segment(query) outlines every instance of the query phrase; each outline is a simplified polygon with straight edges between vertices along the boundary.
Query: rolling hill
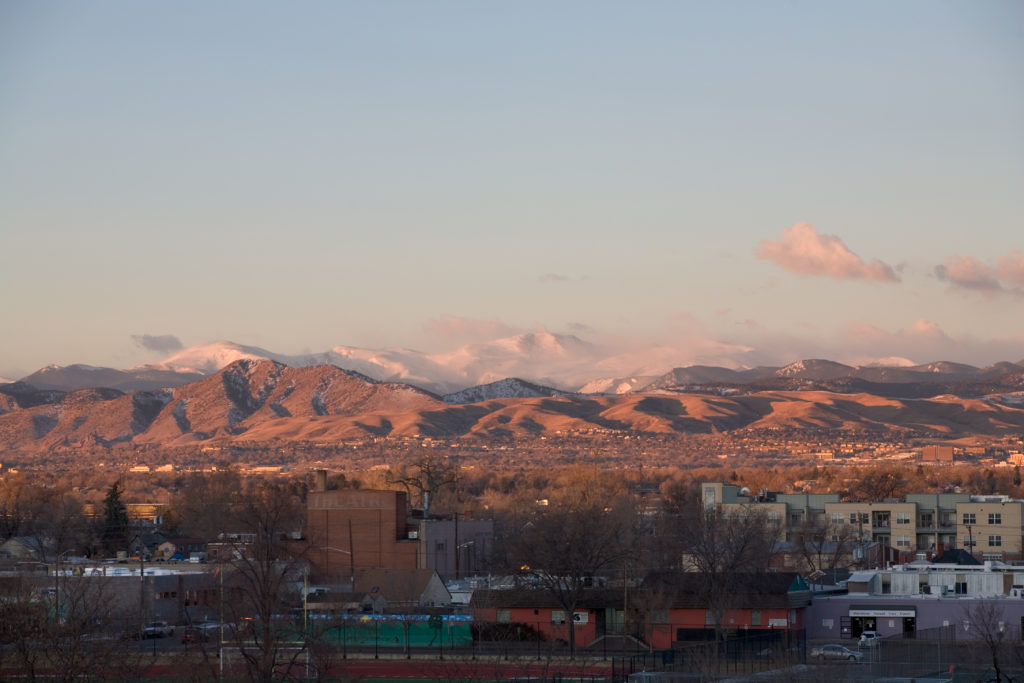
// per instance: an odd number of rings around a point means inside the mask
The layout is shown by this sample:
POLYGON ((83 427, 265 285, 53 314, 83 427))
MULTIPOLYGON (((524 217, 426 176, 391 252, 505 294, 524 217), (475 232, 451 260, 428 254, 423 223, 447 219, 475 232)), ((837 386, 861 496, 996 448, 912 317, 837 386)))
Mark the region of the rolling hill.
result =
POLYGON ((390 436, 424 436, 479 439, 598 432, 665 434, 709 433, 756 429, 820 429, 882 433, 889 431, 949 438, 964 435, 999 435, 1024 432, 1024 409, 1018 404, 982 398, 960 398, 948 395, 916 399, 884 397, 875 394, 769 390, 732 395, 694 394, 665 392, 596 396, 568 395, 521 383, 500 384, 476 396, 460 396, 458 404, 408 385, 382 382, 329 365, 293 368, 276 361, 240 359, 209 377, 175 388, 127 393, 112 389, 85 389, 69 392, 36 389, 21 382, 0 386, 0 447, 23 452, 59 450, 120 444, 157 445, 306 442, 324 442, 390 436), (525 392, 527 396, 496 398, 502 391, 525 392))

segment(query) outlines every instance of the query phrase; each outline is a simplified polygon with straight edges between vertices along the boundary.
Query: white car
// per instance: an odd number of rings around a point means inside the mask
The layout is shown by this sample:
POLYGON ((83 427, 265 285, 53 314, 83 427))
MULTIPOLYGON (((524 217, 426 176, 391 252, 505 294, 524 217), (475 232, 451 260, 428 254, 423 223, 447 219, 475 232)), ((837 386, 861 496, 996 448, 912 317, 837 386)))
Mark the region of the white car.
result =
POLYGON ((860 661, 865 657, 863 653, 849 649, 840 645, 825 645, 821 647, 813 648, 810 652, 810 657, 820 660, 837 660, 860 661))
POLYGON ((875 631, 863 631, 858 642, 858 647, 862 649, 867 648, 878 647, 881 641, 881 636, 875 631))

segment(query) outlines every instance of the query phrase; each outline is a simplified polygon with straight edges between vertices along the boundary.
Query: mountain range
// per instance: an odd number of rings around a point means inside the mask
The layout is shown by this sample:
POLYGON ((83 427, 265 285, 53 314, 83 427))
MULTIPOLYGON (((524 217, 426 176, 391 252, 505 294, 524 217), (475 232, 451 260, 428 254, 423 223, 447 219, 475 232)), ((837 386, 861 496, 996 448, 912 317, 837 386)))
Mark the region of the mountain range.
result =
POLYGON ((512 388, 504 380, 521 377, 515 395, 526 396, 537 389, 525 389, 526 384, 543 387, 540 393, 621 394, 656 391, 728 393, 736 391, 802 389, 879 392, 889 396, 927 396, 950 392, 977 395, 987 393, 982 385, 992 385, 996 391, 1013 389, 1013 375, 1024 369, 1024 363, 1003 362, 983 368, 951 362, 935 362, 919 366, 905 359, 890 359, 866 365, 850 365, 822 359, 800 360, 782 367, 731 368, 712 365, 677 366, 658 349, 644 349, 629 353, 610 353, 573 335, 532 332, 464 346, 444 353, 428 353, 402 348, 368 349, 341 345, 321 353, 289 355, 229 342, 219 342, 188 348, 159 362, 128 369, 101 368, 85 365, 47 366, 20 380, 36 388, 66 391, 89 388, 107 388, 125 391, 149 391, 183 385, 211 375, 237 360, 272 360, 294 368, 330 365, 379 381, 409 384, 459 403, 490 397, 507 397, 512 388), (491 390, 473 389, 488 384, 491 390))
POLYGON ((765 390, 727 395, 662 392, 591 396, 559 392, 526 382, 510 381, 448 400, 408 384, 383 382, 331 365, 291 367, 270 359, 240 359, 206 377, 177 387, 126 392, 110 388, 86 388, 68 392, 34 387, 24 382, 0 385, 0 448, 18 452, 61 451, 125 444, 179 446, 213 444, 337 443, 343 440, 393 436, 455 438, 495 438, 618 432, 656 434, 710 433, 746 429, 826 429, 953 438, 963 435, 1004 435, 1024 432, 1023 368, 1017 372, 1018 392, 996 397, 964 398, 949 395, 897 399, 862 393, 838 393, 813 389, 798 391, 765 390), (487 397, 492 392, 518 395, 501 398, 487 397))

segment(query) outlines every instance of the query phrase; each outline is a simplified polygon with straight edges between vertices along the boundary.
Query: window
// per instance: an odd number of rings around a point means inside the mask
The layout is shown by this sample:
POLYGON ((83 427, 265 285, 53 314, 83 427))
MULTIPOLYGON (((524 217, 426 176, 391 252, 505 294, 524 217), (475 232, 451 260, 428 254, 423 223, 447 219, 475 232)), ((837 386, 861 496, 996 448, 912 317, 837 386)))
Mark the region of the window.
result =
POLYGON ((767 515, 767 520, 773 523, 777 523, 781 521, 780 513, 776 512, 769 512, 767 515))
POLYGON ((905 535, 897 535, 897 541, 896 545, 899 547, 910 547, 910 537, 905 535))
POLYGON ((897 512, 896 515, 896 520, 895 520, 897 524, 910 524, 910 513, 904 512, 897 512))
POLYGON ((1001 547, 1002 543, 1001 535, 990 535, 988 538, 988 543, 989 547, 1001 547))
POLYGON ((511 610, 505 609, 497 609, 496 619, 497 623, 507 624, 511 623, 511 610))
POLYGON ((963 513, 963 524, 967 525, 968 524, 972 525, 976 524, 976 517, 975 513, 963 513))
POLYGON ((854 512, 855 513, 850 513, 849 516, 850 524, 857 524, 858 520, 858 513, 854 512))
POLYGON ((562 610, 551 610, 551 623, 554 625, 565 625, 565 612, 562 610))
POLYGON ((967 594, 967 585, 965 575, 961 574, 957 574, 955 578, 954 593, 956 594, 963 595, 967 594))
POLYGON ((831 519, 832 523, 836 524, 840 524, 844 523, 845 519, 843 513, 831 513, 831 519))
POLYGON ((988 518, 988 524, 993 525, 1002 525, 1001 513, 989 513, 988 518))
POLYGON ((791 524, 797 525, 802 522, 802 513, 798 512, 791 514, 790 519, 791 524))
POLYGON ((891 581, 887 580, 884 577, 881 584, 881 594, 891 594, 892 591, 891 586, 891 581))

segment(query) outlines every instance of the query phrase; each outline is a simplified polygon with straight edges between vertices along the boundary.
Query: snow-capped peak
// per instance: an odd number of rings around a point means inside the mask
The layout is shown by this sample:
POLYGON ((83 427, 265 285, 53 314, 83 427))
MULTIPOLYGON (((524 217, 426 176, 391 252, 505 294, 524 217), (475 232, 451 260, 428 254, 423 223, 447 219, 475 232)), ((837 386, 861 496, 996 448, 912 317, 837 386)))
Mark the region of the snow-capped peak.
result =
POLYGON ((907 368, 916 366, 917 363, 904 357, 893 356, 868 360, 858 364, 867 367, 890 367, 907 368))
POLYGON ((147 368, 204 374, 212 374, 233 362, 243 359, 255 360, 264 359, 283 361, 281 356, 257 347, 244 346, 227 341, 219 341, 213 343, 191 347, 183 350, 160 362, 143 366, 147 368))

